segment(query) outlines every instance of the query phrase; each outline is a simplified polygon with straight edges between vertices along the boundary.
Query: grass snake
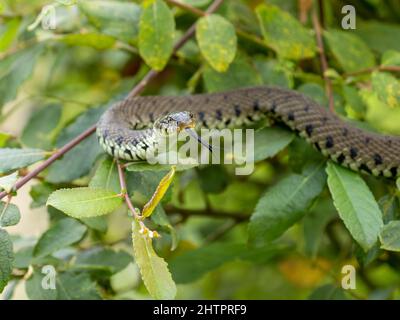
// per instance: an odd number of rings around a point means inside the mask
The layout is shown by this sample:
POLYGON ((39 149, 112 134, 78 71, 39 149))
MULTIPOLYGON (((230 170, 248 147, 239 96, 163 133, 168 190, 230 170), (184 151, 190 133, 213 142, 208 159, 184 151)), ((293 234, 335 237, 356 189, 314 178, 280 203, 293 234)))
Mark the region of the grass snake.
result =
POLYGON ((400 137, 372 133, 353 126, 303 94, 292 90, 267 86, 260 86, 216 93, 181 96, 143 96, 126 99, 111 106, 102 116, 97 125, 97 134, 101 145, 106 152, 115 158, 133 161, 146 159, 146 151, 150 148, 157 148, 157 134, 161 132, 169 133, 181 129, 182 124, 192 126, 195 122, 197 127, 224 129, 240 127, 253 124, 263 118, 267 118, 285 125, 305 139, 325 156, 340 164, 353 170, 386 177, 398 177, 400 173, 400 137))

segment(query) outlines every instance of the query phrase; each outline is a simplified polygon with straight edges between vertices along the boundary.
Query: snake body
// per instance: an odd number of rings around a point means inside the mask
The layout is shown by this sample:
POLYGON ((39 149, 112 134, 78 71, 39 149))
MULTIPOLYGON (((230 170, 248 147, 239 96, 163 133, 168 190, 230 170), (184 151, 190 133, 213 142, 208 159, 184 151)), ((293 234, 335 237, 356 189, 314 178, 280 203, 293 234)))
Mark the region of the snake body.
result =
POLYGON ((114 157, 131 161, 140 160, 145 160, 147 148, 156 148, 153 125, 157 119, 172 112, 191 111, 197 119, 197 125, 206 128, 215 128, 219 129, 237 127, 251 124, 263 118, 268 118, 284 124, 304 138, 325 156, 342 165, 356 171, 365 172, 376 176, 393 177, 400 177, 400 137, 377 134, 354 127, 308 97, 298 92, 277 87, 261 86, 216 93, 169 97, 163 96, 145 96, 126 99, 111 106, 101 117, 97 126, 97 133, 100 143, 106 152, 114 157))

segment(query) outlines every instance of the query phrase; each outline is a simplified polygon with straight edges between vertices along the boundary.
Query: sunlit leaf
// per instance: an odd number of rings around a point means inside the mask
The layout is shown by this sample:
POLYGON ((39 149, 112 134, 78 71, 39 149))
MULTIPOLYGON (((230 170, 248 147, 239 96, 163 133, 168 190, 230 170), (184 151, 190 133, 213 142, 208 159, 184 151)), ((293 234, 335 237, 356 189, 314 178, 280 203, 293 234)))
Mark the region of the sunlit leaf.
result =
POLYGON ((103 50, 111 48, 115 43, 115 39, 112 37, 104 34, 96 33, 82 33, 80 34, 68 34, 61 36, 57 37, 57 39, 69 45, 78 46, 87 46, 92 47, 99 50, 103 50))
POLYGON ((150 200, 147 202, 143 208, 141 213, 143 217, 147 217, 151 215, 155 208, 159 203, 164 196, 169 187, 172 182, 173 178, 175 174, 175 167, 172 167, 168 174, 162 178, 150 200))
POLYGON ((54 207, 63 212, 75 218, 85 218, 99 216, 109 213, 117 209, 122 204, 122 199, 120 195, 112 191, 98 188, 84 187, 79 187, 81 188, 61 189, 53 192, 48 199, 46 205, 54 207))
POLYGON ((273 5, 265 4, 257 6, 256 11, 261 29, 266 44, 273 49, 283 58, 297 60, 313 57, 316 52, 316 48, 314 36, 296 19, 288 13, 273 5))
POLYGON ((393 108, 400 106, 400 82, 392 75, 388 73, 380 72, 374 72, 372 75, 372 83, 374 91, 377 93, 379 99, 384 103, 393 108))
POLYGON ((216 14, 212 14, 199 19, 196 25, 196 36, 199 47, 204 57, 213 68, 219 72, 225 72, 234 58, 236 53, 237 41, 234 27, 228 20, 216 14))
POLYGON ((176 286, 168 269, 167 263, 154 252, 151 239, 140 232, 140 224, 135 220, 132 224, 132 237, 135 261, 138 265, 145 285, 151 296, 156 299, 173 299, 176 294, 176 286))
POLYGON ((162 70, 168 61, 173 49, 173 45, 175 28, 175 23, 173 15, 168 6, 161 0, 147 0, 143 2, 143 8, 139 25, 139 51, 141 56, 149 66, 156 70, 162 70))

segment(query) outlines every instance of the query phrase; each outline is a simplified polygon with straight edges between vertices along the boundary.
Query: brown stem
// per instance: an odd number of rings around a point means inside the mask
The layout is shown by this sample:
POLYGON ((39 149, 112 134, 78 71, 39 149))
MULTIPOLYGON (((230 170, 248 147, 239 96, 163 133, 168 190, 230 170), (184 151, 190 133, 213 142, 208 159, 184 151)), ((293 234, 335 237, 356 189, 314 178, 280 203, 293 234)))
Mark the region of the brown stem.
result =
POLYGON ((194 15, 203 16, 207 14, 201 10, 196 8, 192 6, 182 2, 178 0, 167 0, 165 1, 169 3, 174 6, 175 6, 184 10, 193 13, 194 15))
POLYGON ((171 206, 166 206, 168 207, 164 208, 166 213, 169 214, 177 213, 185 217, 196 216, 203 216, 212 218, 227 219, 232 219, 238 222, 243 222, 248 220, 249 219, 249 215, 244 214, 240 213, 228 213, 217 211, 211 210, 213 209, 199 210, 193 210, 178 208, 171 206))
POLYGON ((121 191, 123 194, 125 202, 127 205, 129 209, 137 220, 140 220, 141 218, 138 214, 137 210, 134 207, 129 196, 129 194, 127 190, 126 180, 125 177, 124 170, 121 164, 117 160, 117 166, 119 177, 121 191))
POLYGON ((334 112, 334 102, 332 85, 331 81, 327 75, 326 76, 326 71, 329 69, 325 53, 323 41, 322 36, 322 30, 316 10, 314 9, 312 14, 313 26, 315 31, 317 44, 319 51, 322 74, 325 84, 326 95, 327 95, 329 102, 329 108, 331 112, 334 112))
MULTIPOLYGON (((17 181, 15 185, 15 190, 17 190, 27 183, 30 180, 36 176, 50 165, 56 160, 62 156, 67 152, 77 145, 82 141, 95 132, 97 126, 93 126, 88 129, 70 141, 42 163, 35 169, 29 173, 29 174, 17 181)), ((135 86, 129 94, 128 97, 132 97, 136 95, 142 91, 148 83, 151 80, 159 73, 151 69, 139 84, 135 86)), ((181 48, 186 41, 194 34, 195 30, 195 23, 187 31, 181 39, 175 44, 174 48, 174 52, 181 48)), ((212 13, 222 4, 223 0, 215 0, 209 7, 205 13, 212 13)), ((7 196, 7 192, 0 192, 0 200, 6 196, 7 196)))
POLYGON ((375 71, 383 71, 396 72, 400 72, 400 66, 385 66, 381 65, 381 66, 372 67, 356 71, 343 74, 343 77, 346 77, 359 75, 369 73, 371 73, 375 71))

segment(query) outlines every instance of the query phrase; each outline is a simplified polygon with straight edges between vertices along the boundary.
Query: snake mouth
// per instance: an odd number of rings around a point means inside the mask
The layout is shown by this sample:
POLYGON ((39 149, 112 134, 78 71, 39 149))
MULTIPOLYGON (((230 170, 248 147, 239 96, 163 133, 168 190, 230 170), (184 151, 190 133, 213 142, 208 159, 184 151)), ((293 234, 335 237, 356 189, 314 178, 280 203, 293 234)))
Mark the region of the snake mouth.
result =
POLYGON ((187 133, 195 139, 202 145, 206 147, 210 152, 213 152, 212 147, 209 143, 206 142, 193 130, 194 126, 190 127, 186 127, 184 128, 187 133))

